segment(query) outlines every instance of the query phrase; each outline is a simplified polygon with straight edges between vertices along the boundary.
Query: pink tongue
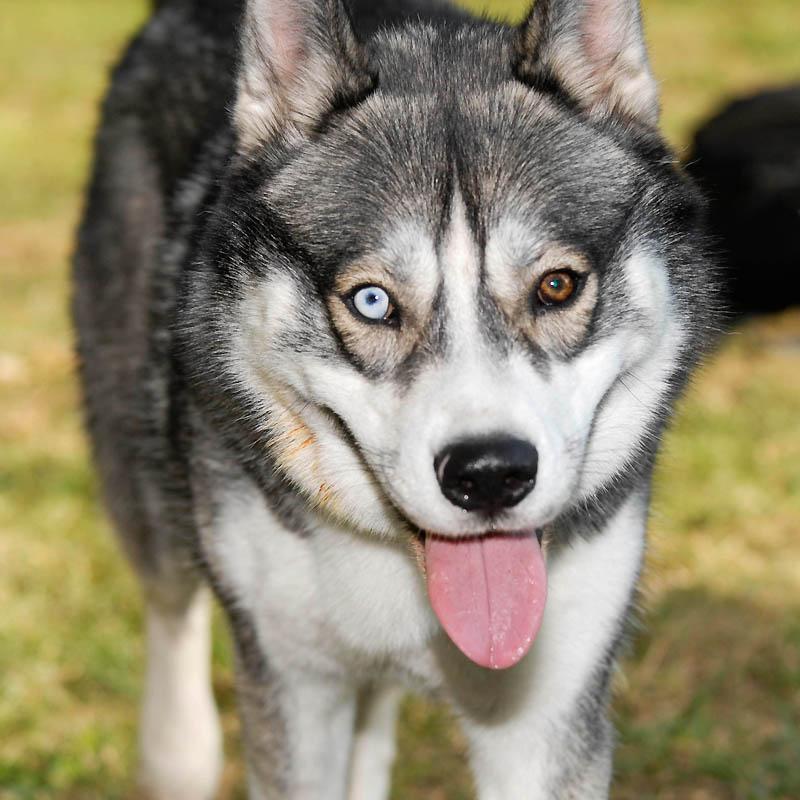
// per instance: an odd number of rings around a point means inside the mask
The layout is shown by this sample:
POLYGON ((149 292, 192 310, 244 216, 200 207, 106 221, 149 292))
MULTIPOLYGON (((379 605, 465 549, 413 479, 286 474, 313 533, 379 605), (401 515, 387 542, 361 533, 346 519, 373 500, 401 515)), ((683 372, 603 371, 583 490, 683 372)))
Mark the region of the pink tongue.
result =
POLYGON ((535 535, 505 535, 499 534, 461 540, 427 535, 425 544, 428 593, 432 608, 446 632, 464 654, 479 665, 495 669, 507 668, 518 662, 530 648, 541 624, 546 598, 546 574, 540 546, 535 535))

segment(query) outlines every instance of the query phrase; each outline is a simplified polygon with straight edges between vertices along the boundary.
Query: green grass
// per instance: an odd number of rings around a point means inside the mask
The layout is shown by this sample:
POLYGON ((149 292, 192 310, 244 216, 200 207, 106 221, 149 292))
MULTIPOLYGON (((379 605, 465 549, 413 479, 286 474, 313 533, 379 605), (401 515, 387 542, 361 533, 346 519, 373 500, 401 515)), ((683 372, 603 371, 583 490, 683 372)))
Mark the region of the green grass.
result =
MULTIPOLYGON (((81 429, 66 308, 69 291, 67 265, 98 103, 111 61, 147 11, 142 0, 5 0, 0 22, 0 311, 0 798, 123 798, 132 796, 136 714, 142 668, 141 611, 138 590, 105 522, 81 429)), ((731 335, 698 379, 668 440, 657 478, 650 561, 646 581, 644 624, 620 678, 615 713, 620 733, 615 799, 750 800, 800 798, 800 315, 792 312, 769 321, 750 323, 731 335)), ((645 21, 663 91, 665 128, 673 143, 684 148, 691 126, 736 92, 795 78, 800 72, 796 0, 646 0, 645 21)), ((397 800, 460 800, 472 797, 461 736, 443 709, 413 699, 404 707, 393 797, 397 800)), ((214 649, 214 684, 223 712, 229 758, 223 797, 243 796, 228 639, 218 618, 214 649)), ((519 18, 525 5, 508 0, 470 5, 519 18)))

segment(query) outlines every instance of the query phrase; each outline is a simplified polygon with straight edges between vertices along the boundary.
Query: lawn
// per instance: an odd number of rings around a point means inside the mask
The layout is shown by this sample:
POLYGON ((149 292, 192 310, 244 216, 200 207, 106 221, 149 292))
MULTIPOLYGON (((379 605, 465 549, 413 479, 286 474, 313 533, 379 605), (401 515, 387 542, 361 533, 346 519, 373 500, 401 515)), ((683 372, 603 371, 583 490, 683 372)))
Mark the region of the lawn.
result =
MULTIPOLYGON (((0 366, 0 798, 126 798, 134 796, 135 720, 142 668, 141 609, 137 585, 120 557, 102 510, 81 430, 68 317, 68 260, 88 165, 91 133, 109 64, 146 12, 145 0, 4 0, 0 22, 0 366)), ((615 712, 620 738, 614 796, 617 800, 753 800, 800 796, 800 316, 793 311, 767 320, 747 322, 730 333, 694 383, 659 463, 641 630, 619 676, 615 712)), ((645 0, 645 21, 663 91, 665 130, 678 149, 685 152, 692 127, 731 95, 800 76, 800 18, 795 0, 645 0)), ((411 699, 404 708, 393 794, 395 800, 458 800, 472 797, 458 732, 441 708, 411 699)), ((243 797, 228 638, 218 617, 214 649, 214 683, 222 709, 229 757, 223 797, 243 797)), ((525 4, 499 1, 472 5, 519 18, 525 4)))

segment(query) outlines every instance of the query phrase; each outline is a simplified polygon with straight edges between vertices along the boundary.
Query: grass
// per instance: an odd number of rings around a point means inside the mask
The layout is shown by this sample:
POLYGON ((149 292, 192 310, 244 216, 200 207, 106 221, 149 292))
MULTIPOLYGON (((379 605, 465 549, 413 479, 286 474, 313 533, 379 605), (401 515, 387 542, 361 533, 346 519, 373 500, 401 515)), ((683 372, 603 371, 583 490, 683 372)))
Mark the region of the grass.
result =
MULTIPOLYGON (((136 712, 142 668, 141 611, 137 586, 117 550, 104 517, 82 435, 66 306, 69 291, 67 262, 88 164, 91 133, 108 65, 147 11, 143 0, 6 0, 0 20, 0 336, 0 783, 0 798, 126 798, 132 796, 136 712)), ((790 313, 745 325, 730 336, 699 377, 670 436, 658 470, 643 626, 619 679, 615 714, 620 734, 615 799, 750 800, 800 798, 800 389, 800 314, 790 313)), ((663 93, 667 136, 682 149, 692 126, 731 95, 800 75, 796 0, 645 0, 645 20, 663 93)), ((443 709, 412 699, 404 707, 393 793, 394 800, 460 800, 472 797, 461 737, 443 709)), ((214 679, 230 753, 223 797, 243 797, 228 639, 219 619, 214 643, 214 679)), ((497 0, 491 12, 520 17, 521 3, 497 0)))

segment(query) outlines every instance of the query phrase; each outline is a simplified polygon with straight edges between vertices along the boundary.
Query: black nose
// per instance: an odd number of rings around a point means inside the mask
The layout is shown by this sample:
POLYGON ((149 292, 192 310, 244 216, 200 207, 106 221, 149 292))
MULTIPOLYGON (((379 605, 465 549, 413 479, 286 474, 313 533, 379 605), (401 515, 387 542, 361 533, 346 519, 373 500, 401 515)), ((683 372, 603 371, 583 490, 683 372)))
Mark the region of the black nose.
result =
POLYGON ((530 493, 535 484, 538 461, 538 453, 534 446, 527 442, 516 438, 504 437, 461 442, 445 449, 434 459, 434 466, 442 492, 451 503, 469 511, 478 510, 491 513, 514 506, 530 493))

